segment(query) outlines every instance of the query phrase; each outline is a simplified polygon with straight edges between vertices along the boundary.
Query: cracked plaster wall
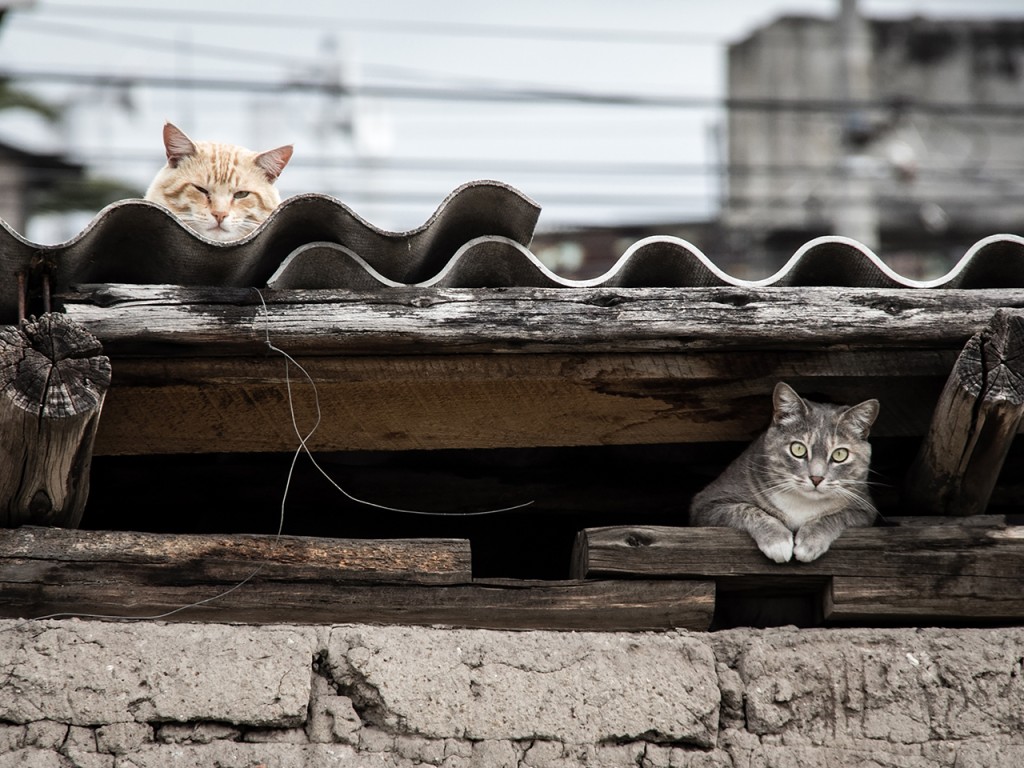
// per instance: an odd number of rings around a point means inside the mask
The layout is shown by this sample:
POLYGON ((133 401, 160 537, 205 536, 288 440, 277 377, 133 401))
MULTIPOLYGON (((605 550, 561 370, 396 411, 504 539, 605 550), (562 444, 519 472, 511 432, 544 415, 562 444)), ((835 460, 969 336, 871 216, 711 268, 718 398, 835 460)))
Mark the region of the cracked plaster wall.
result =
POLYGON ((194 624, 0 621, 0 766, 136 768, 211 766, 238 768, 312 766, 550 768, 648 766, 652 768, 784 768, 813 765, 965 768, 1024 765, 1024 629, 954 630, 738 630, 711 634, 522 632, 341 625, 333 627, 194 624))

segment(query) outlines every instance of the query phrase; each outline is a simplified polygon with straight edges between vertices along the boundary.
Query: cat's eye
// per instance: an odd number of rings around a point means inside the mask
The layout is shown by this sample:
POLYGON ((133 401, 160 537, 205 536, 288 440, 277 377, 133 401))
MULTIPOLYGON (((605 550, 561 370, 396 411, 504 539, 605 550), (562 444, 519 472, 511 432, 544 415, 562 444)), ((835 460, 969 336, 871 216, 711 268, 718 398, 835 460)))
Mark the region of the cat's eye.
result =
POLYGON ((836 448, 832 453, 831 458, 833 462, 840 463, 846 461, 849 456, 849 450, 845 448, 836 448))
POLYGON ((789 449, 792 455, 797 458, 804 458, 807 456, 808 450, 806 446, 801 442, 795 441, 790 444, 789 449))
POLYGON ((239 191, 234 193, 233 198, 236 200, 244 199, 250 195, 250 191, 239 191))
POLYGON ((193 183, 193 187, 199 192, 204 195, 209 196, 209 191, 206 189, 198 185, 194 184, 193 183))

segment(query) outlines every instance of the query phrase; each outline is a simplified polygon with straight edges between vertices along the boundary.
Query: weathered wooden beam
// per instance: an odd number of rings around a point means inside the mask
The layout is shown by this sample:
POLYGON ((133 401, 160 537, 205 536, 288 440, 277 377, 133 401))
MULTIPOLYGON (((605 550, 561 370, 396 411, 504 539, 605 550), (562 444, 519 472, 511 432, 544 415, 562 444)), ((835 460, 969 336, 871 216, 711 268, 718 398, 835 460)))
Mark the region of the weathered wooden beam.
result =
MULTIPOLYGON (((741 289, 391 289, 375 292, 284 291, 109 285, 64 292, 59 298, 66 311, 102 338, 118 370, 96 449, 105 454, 284 451, 295 448, 282 358, 266 341, 300 360, 318 385, 323 421, 309 444, 315 450, 396 450, 745 441, 765 425, 764 402, 781 377, 802 391, 849 402, 880 396, 883 406, 875 436, 922 436, 955 355, 1000 305, 1024 305, 1020 292, 803 288, 741 289)), ((292 367, 292 397, 303 425, 314 419, 313 391, 292 367)))
POLYGON ((745 532, 722 528, 678 527, 609 527, 581 530, 574 550, 572 575, 577 578, 715 578, 720 591, 762 589, 767 597, 781 588, 816 582, 831 583, 824 614, 827 621, 867 620, 908 621, 925 618, 948 621, 993 620, 1019 620, 1024 618, 1024 596, 1018 588, 1024 576, 1024 527, 992 528, 939 525, 930 527, 883 527, 847 530, 820 559, 811 563, 774 564, 762 555, 745 532))
POLYGON ((462 539, 343 539, 263 535, 228 535, 162 534, 118 531, 75 531, 58 528, 25 527, 0 532, 0 565, 6 578, 12 574, 25 575, 33 572, 40 577, 36 583, 62 583, 51 569, 73 571, 81 582, 85 573, 95 577, 97 583, 128 583, 137 579, 137 574, 154 574, 157 583, 212 589, 240 581, 258 568, 259 580, 304 583, 315 589, 318 583, 352 584, 369 582, 430 584, 461 583, 471 578, 470 542, 462 539))
POLYGON ((63 292, 57 298, 71 317, 93 331, 112 355, 174 356, 253 355, 265 353, 267 338, 293 355, 412 354, 495 352, 658 352, 706 349, 941 348, 960 347, 985 325, 998 307, 1024 307, 1024 295, 1013 289, 943 290, 808 288, 446 289, 394 288, 372 293, 335 291, 263 291, 262 296, 253 289, 203 289, 162 286, 104 285, 63 292))
POLYGON ((680 628, 703 630, 709 627, 714 607, 714 584, 708 581, 472 581, 469 545, 465 540, 339 540, 296 537, 168 535, 24 528, 0 533, 0 616, 30 619, 59 614, 130 618, 161 617, 170 620, 234 621, 252 623, 282 622, 443 624, 506 629, 627 630, 680 628))
POLYGON ((960 516, 980 514, 985 511, 1007 454, 1024 418, 1024 312, 999 310, 990 325, 969 340, 950 374, 935 411, 930 427, 905 482, 905 501, 909 508, 960 516))
MULTIPOLYGON (((667 443, 748 440, 766 424, 771 389, 780 377, 806 392, 822 392, 842 402, 856 402, 883 393, 885 406, 874 432, 878 436, 920 436, 927 427, 931 407, 955 354, 911 349, 899 355, 852 351, 844 355, 821 352, 711 352, 648 354, 367 356, 302 358, 302 364, 316 383, 322 423, 310 441, 312 450, 396 450, 667 443)), ((95 449, 100 454, 290 451, 296 446, 283 358, 249 360, 235 358, 163 359, 115 358, 117 375, 109 394, 95 449)), ((297 369, 291 368, 291 397, 301 426, 309 428, 316 418, 313 388, 297 369)))
POLYGON ((918 624, 922 622, 942 621, 968 624, 982 622, 1019 622, 1024 616, 1024 598, 1001 576, 988 576, 931 574, 926 576, 906 575, 898 579, 849 576, 834 577, 825 595, 824 615, 830 623, 887 623, 918 624))
POLYGON ((573 551, 571 577, 576 578, 603 578, 626 577, 651 578, 716 578, 777 577, 788 580, 810 576, 828 576, 833 572, 823 566, 822 562, 777 564, 763 556, 747 532, 724 528, 680 526, 610 526, 584 529, 578 533, 573 551))
POLYGON ((38 320, 25 321, 19 326, 0 326, 0 527, 26 524, 78 526, 88 497, 90 467, 94 440, 111 375, 111 366, 97 339, 69 318, 56 314, 46 314, 38 320))

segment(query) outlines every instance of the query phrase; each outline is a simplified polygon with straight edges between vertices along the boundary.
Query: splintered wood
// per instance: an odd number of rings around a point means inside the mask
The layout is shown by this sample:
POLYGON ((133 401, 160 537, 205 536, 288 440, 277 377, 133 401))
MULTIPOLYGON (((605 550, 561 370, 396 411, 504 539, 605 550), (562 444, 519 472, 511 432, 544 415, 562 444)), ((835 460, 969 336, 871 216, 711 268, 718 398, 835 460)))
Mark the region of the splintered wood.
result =
POLYGON ((26 524, 78 526, 88 494, 92 448, 106 392, 111 380, 111 366, 96 338, 61 314, 46 314, 37 321, 23 321, 20 326, 0 326, 0 508, 0 527, 26 524))
POLYGON ((969 340, 948 379, 933 416, 930 428, 909 473, 905 486, 905 502, 913 509, 932 514, 973 515, 985 512, 1008 452, 1024 417, 1024 314, 1019 310, 999 310, 990 325, 969 340))

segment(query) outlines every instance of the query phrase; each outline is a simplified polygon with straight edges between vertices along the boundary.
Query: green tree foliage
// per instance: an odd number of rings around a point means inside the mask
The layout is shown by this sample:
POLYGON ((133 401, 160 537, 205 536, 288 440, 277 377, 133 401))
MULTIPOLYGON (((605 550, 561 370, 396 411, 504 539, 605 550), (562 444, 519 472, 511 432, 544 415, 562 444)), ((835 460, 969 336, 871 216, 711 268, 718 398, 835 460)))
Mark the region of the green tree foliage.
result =
POLYGON ((98 211, 110 203, 124 199, 142 197, 142 192, 138 189, 115 179, 82 177, 84 178, 65 178, 44 190, 40 190, 33 199, 33 214, 60 213, 78 211, 98 211))
MULTIPOLYGON (((142 191, 115 179, 82 177, 70 173, 55 182, 35 191, 31 198, 30 215, 79 211, 98 211, 111 202, 127 198, 141 197, 142 191)), ((25 109, 38 114, 51 123, 59 122, 62 116, 61 108, 49 103, 33 94, 12 86, 9 80, 0 79, 0 110, 25 109)))
POLYGON ((0 78, 0 110, 17 109, 27 109, 40 115, 50 122, 55 123, 59 121, 62 115, 62 109, 45 101, 28 92, 12 86, 9 80, 0 78))

